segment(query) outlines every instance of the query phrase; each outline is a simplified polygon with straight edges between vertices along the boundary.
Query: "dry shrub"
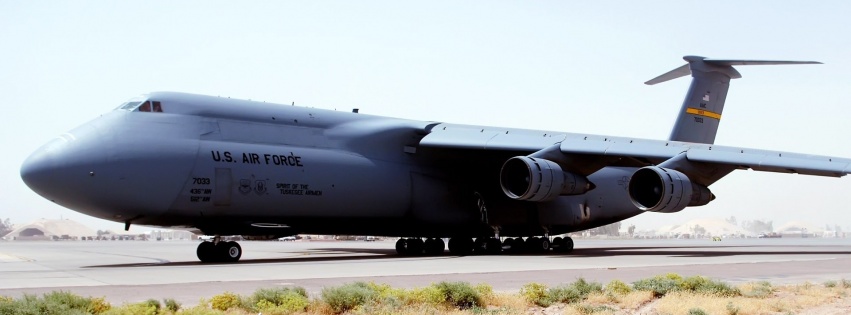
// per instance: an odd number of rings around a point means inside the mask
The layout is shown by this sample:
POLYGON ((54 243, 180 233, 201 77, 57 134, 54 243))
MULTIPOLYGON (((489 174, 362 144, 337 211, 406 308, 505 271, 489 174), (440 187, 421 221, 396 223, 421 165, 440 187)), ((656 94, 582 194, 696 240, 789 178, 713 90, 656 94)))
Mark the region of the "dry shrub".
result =
POLYGON ((311 300, 308 306, 306 311, 308 314, 325 315, 332 315, 337 313, 329 305, 323 301, 319 300, 311 300))
POLYGON ((408 315, 431 314, 444 314, 453 309, 444 304, 438 305, 423 304, 411 305, 406 305, 392 302, 391 300, 386 300, 382 303, 370 303, 362 305, 344 314, 359 315, 408 315))
POLYGON ((655 305, 655 309, 658 313, 667 314, 688 314, 691 309, 700 309, 709 314, 727 314, 727 306, 732 300, 728 298, 721 298, 706 294, 698 294, 679 291, 677 292, 671 292, 660 299, 655 305))
POLYGON ((443 293, 435 286, 431 285, 426 287, 419 288, 415 288, 405 292, 403 294, 405 302, 410 305, 417 304, 439 305, 444 302, 445 299, 443 293))
POLYGON ((158 314, 158 310, 152 305, 142 302, 143 303, 126 304, 116 307, 111 308, 102 314, 106 315, 154 315, 158 314))
POLYGON ((608 314, 623 313, 623 308, 619 305, 620 299, 625 296, 607 292, 596 292, 589 294, 582 302, 567 305, 565 312, 567 314, 608 314))
POLYGON ((99 314, 103 313, 107 311, 112 307, 110 303, 106 302, 104 297, 99 297, 97 298, 91 298, 89 306, 87 307, 87 311, 93 314, 99 314))
POLYGON ((475 285, 474 284, 473 288, 480 296, 483 302, 483 305, 489 305, 488 301, 493 297, 494 293, 493 288, 491 285, 484 283, 480 283, 475 285))
POLYGON ((775 289, 769 282, 765 281, 758 282, 751 282, 740 285, 739 289, 743 296, 753 298, 766 298, 770 297, 774 295, 775 289))
POLYGON ((740 315, 782 313, 793 311, 801 309, 797 302, 789 299, 794 297, 753 298, 743 297, 721 297, 710 295, 685 292, 674 292, 660 299, 654 306, 657 313, 664 314, 687 314, 690 309, 700 309, 705 311, 709 314, 721 314, 740 315))
POLYGON ((607 293, 596 292, 590 294, 585 298, 584 302, 591 304, 599 305, 604 304, 617 304, 619 301, 618 295, 607 293))
POLYGON ((616 314, 617 310, 611 306, 605 305, 596 305, 581 303, 576 303, 574 304, 570 304, 565 307, 563 314, 569 315, 573 315, 608 314, 616 314))
POLYGON ((519 295, 510 293, 494 293, 488 300, 487 305, 502 309, 515 310, 524 310, 530 306, 530 305, 525 298, 519 295))
POLYGON ((646 304, 654 300, 654 293, 647 291, 634 291, 619 298, 619 302, 618 304, 621 308, 626 309, 636 310, 646 304))
POLYGON ((777 298, 782 299, 787 309, 782 311, 793 310, 789 308, 796 310, 820 305, 833 303, 842 298, 845 293, 843 290, 839 290, 835 288, 829 288, 819 285, 814 285, 810 283, 806 283, 782 288, 777 298))

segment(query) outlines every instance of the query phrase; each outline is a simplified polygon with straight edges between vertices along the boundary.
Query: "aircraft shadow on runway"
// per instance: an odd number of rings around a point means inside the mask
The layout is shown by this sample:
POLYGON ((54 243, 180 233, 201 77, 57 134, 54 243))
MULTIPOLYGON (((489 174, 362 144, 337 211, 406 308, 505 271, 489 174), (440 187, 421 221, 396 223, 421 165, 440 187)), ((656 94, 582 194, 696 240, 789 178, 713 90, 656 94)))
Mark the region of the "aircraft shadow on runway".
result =
MULTIPOLYGON (((640 256, 695 257, 695 258, 708 257, 773 255, 851 255, 851 251, 845 246, 819 246, 820 249, 827 247, 836 247, 837 250, 816 250, 812 251, 790 250, 793 246, 783 245, 779 246, 763 245, 756 246, 744 245, 720 246, 673 246, 639 247, 578 248, 570 253, 503 253, 499 255, 561 258, 640 256)), ((148 258, 157 262, 85 266, 81 268, 109 268, 187 266, 202 265, 212 266, 219 265, 267 264, 286 263, 302 263, 389 260, 405 259, 410 260, 434 260, 451 259, 461 257, 447 254, 434 256, 400 256, 392 249, 323 248, 318 248, 301 252, 281 252, 285 255, 301 255, 281 258, 243 259, 236 263, 202 263, 198 261, 178 261, 174 262, 155 258, 148 258)))
POLYGON ((657 256, 680 257, 712 257, 735 256, 780 255, 851 255, 851 250, 846 246, 818 246, 819 250, 805 250, 807 246, 773 245, 742 245, 720 246, 668 246, 646 247, 618 247, 596 248, 579 248, 568 254, 553 256, 555 258, 594 257, 617 256, 657 256), (835 247, 837 250, 823 250, 824 247, 835 247), (790 247, 798 248, 804 250, 791 250, 790 247))
POLYGON ((173 266, 214 265, 270 264, 277 263, 333 262, 338 261, 365 261, 399 259, 446 259, 458 256, 399 256, 394 249, 364 249, 342 248, 318 248, 299 252, 282 252, 281 255, 288 255, 288 257, 280 258, 246 259, 241 259, 239 262, 205 263, 195 260, 191 261, 168 261, 157 258, 145 258, 155 260, 155 262, 122 264, 100 265, 85 266, 81 268, 111 268, 173 266), (365 254, 363 255, 351 255, 353 254, 365 254))

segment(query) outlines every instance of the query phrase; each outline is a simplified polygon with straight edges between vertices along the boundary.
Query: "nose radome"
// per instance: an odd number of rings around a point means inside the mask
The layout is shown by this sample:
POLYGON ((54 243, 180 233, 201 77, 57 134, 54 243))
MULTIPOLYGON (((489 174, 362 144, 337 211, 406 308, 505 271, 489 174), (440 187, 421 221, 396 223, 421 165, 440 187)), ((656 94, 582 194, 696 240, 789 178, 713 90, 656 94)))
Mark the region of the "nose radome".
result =
POLYGON ((31 189, 40 195, 50 200, 55 202, 51 196, 51 178, 59 166, 57 155, 61 158, 63 148, 65 147, 67 140, 63 138, 56 138, 43 146, 29 156, 22 165, 21 170, 21 177, 26 185, 31 189))
POLYGON ((94 199, 85 197, 94 197, 100 183, 92 179, 97 175, 97 167, 105 162, 106 156, 101 138, 93 127, 80 127, 69 133, 50 141, 30 155, 21 166, 21 176, 26 185, 38 194, 45 198, 63 206, 82 212, 95 209, 92 203, 94 199))

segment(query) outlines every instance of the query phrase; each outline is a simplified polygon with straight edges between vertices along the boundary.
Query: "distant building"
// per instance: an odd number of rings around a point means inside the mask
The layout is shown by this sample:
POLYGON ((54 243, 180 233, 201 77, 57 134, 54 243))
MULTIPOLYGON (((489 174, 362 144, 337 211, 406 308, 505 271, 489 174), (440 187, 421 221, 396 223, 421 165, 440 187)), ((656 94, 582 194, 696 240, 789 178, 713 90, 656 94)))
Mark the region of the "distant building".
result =
POLYGON ((11 240, 77 240, 86 237, 97 237, 97 232, 77 222, 65 219, 61 220, 40 219, 28 224, 18 226, 12 231, 3 237, 4 239, 11 240))
POLYGON ((705 218, 692 220, 680 225, 668 226, 659 229, 656 234, 670 238, 697 238, 720 237, 736 237, 740 238, 753 236, 755 234, 730 223, 725 220, 716 218, 705 218))
POLYGON ((792 221, 776 229, 775 232, 781 235, 785 238, 793 238, 822 237, 825 231, 824 229, 809 223, 797 221, 792 221))
POLYGON ((193 240, 197 238, 192 232, 183 230, 152 230, 143 234, 147 235, 149 240, 163 241, 180 240, 193 240))

